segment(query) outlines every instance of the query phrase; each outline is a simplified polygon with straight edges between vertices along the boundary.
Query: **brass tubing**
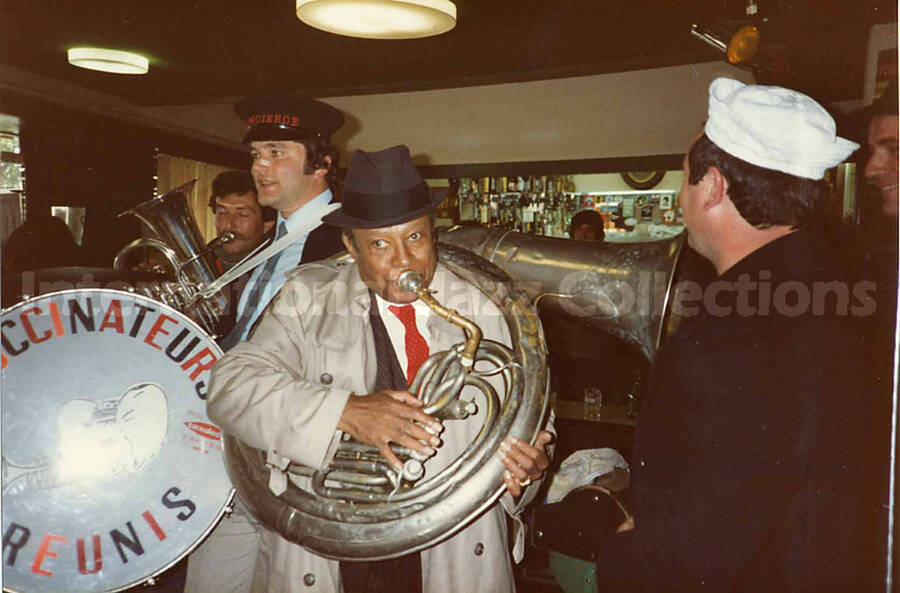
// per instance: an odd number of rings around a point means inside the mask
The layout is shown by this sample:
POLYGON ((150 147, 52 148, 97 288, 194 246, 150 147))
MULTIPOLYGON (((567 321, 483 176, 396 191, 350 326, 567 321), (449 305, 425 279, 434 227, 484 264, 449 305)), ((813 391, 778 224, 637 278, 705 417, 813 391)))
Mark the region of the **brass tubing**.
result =
POLYGON ((419 299, 423 301, 433 311, 451 323, 464 329, 467 336, 466 343, 462 353, 462 364, 467 367, 471 367, 474 363, 475 355, 482 337, 481 329, 475 323, 461 315, 456 311, 440 304, 432 295, 428 288, 424 287, 418 274, 412 270, 407 270, 400 275, 398 283, 401 288, 410 292, 415 292, 419 299))

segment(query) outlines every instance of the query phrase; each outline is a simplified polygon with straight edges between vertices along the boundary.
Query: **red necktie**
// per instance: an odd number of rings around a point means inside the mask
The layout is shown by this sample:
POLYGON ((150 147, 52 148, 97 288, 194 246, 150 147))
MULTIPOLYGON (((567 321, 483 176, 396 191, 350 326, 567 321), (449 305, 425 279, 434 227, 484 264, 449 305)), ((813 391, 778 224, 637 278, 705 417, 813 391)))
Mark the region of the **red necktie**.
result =
POLYGON ((406 305, 398 306, 389 304, 388 309, 403 323, 405 330, 405 345, 408 365, 407 366, 407 379, 411 383, 414 378, 416 373, 421 365, 429 356, 429 348, 424 338, 419 332, 416 326, 415 317, 415 311, 413 305, 406 305))

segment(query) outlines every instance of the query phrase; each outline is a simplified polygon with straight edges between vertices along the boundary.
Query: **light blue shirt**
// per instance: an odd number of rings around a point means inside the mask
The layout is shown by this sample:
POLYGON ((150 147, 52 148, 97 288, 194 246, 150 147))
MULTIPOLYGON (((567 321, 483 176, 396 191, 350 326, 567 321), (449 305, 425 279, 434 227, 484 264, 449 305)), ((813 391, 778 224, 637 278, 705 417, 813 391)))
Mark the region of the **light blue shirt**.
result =
MULTIPOLYGON (((268 304, 286 282, 286 273, 297 266, 301 258, 308 234, 300 237, 275 256, 276 260, 275 268, 271 278, 264 288, 258 301, 249 305, 246 301, 253 285, 258 281, 264 267, 265 263, 259 265, 253 271, 247 285, 243 291, 238 305, 237 316, 239 320, 247 306, 255 307, 251 320, 245 327, 241 340, 246 340, 250 331, 268 304)), ((309 214, 326 206, 332 201, 332 192, 327 189, 294 212, 285 220, 279 212, 277 217, 276 229, 284 222, 288 233, 308 219, 309 214)))

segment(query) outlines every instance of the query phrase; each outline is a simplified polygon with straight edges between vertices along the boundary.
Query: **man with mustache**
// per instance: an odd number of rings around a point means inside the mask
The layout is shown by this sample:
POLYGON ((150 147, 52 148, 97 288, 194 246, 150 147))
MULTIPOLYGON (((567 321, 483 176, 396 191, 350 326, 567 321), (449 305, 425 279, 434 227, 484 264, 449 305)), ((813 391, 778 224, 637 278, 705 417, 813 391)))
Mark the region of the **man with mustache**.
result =
MULTIPOLYGON (((221 236, 228 231, 234 238, 227 243, 214 245, 213 251, 217 273, 221 275, 266 241, 271 239, 277 213, 274 209, 259 204, 253 179, 249 172, 236 170, 222 172, 214 179, 208 205, 213 212, 217 236, 221 236)), ((235 325, 237 305, 252 273, 245 273, 224 288, 229 300, 228 310, 217 321, 214 333, 218 336, 225 337, 235 325)))
MULTIPOLYGON (((434 220, 435 199, 412 162, 406 145, 375 152, 357 151, 345 180, 342 207, 322 220, 342 229, 344 242, 354 263, 319 263, 297 268, 265 314, 253 335, 226 354, 214 367, 207 404, 210 418, 245 443, 266 452, 276 466, 291 461, 313 468, 326 468, 344 434, 377 448, 395 473, 404 467, 389 445, 403 446, 426 458, 426 480, 454 462, 482 430, 483 413, 443 423, 423 411, 423 402, 407 390, 426 356, 448 349, 466 339, 463 330, 435 313, 397 283, 401 274, 410 269, 443 300, 480 326, 485 338, 509 345, 510 335, 500 310, 487 297, 438 261, 434 220)), ((263 531, 252 590, 275 593, 462 592, 512 593, 514 582, 508 548, 506 512, 515 518, 536 493, 538 482, 549 465, 546 449, 553 435, 541 430, 533 445, 510 436, 495 454, 503 467, 504 497, 458 533, 422 551, 384 562, 339 562, 320 557, 268 530, 263 531)), ((460 399, 482 401, 472 386, 464 388, 460 399)))
POLYGON ((208 204, 214 215, 214 222, 218 237, 229 231, 233 236, 233 240, 215 247, 213 251, 215 256, 219 275, 225 272, 264 242, 274 228, 277 212, 270 207, 259 204, 253 179, 249 172, 236 170, 222 172, 214 179, 208 204))

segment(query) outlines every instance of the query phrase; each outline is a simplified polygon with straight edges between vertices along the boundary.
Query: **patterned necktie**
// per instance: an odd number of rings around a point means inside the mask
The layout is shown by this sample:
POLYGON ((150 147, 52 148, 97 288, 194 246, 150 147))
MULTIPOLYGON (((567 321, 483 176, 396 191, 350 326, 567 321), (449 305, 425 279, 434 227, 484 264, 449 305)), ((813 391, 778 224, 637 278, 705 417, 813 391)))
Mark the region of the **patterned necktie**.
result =
MULTIPOLYGON (((266 261, 260 274, 252 286, 245 302, 245 307, 231 332, 218 343, 226 352, 241 340, 244 332, 250 323, 255 319, 257 310, 262 310, 267 303, 260 303, 263 292, 273 274, 281 252, 271 257, 266 261)), ((287 234, 287 229, 284 220, 279 225, 274 242, 287 234)))
POLYGON ((413 306, 408 304, 400 306, 393 305, 389 305, 388 308, 402 323, 405 329, 405 346, 407 358, 407 379, 411 384, 421 364, 429 357, 429 348, 424 338, 419 332, 416 326, 415 317, 415 311, 413 306))

